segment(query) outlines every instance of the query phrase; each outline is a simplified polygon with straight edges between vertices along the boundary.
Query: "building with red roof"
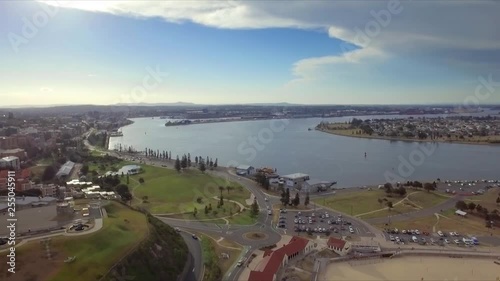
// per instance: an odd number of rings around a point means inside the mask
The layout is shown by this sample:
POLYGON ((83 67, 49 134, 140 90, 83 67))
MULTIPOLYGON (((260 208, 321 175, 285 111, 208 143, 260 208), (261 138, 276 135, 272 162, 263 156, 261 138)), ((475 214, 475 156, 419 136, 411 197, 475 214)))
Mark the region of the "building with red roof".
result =
MULTIPOLYGON (((14 177, 16 181, 15 190, 18 191, 23 191, 27 190, 32 189, 32 184, 30 180, 31 175, 31 171, 28 169, 22 169, 22 170, 14 172, 14 177)), ((0 170, 0 190, 7 190, 8 184, 9 174, 8 176, 9 171, 7 170, 0 170)))
POLYGON ((338 254, 342 256, 347 255, 351 249, 351 243, 350 243, 347 241, 333 237, 330 237, 327 243, 328 248, 338 254))
POLYGON ((286 266, 290 260, 300 255, 305 255, 312 251, 314 244, 313 242, 307 239, 299 237, 294 236, 289 242, 289 243, 278 249, 274 251, 270 250, 264 252, 262 261, 261 265, 258 270, 251 271, 249 277, 248 281, 275 281, 278 272, 280 268, 286 266))

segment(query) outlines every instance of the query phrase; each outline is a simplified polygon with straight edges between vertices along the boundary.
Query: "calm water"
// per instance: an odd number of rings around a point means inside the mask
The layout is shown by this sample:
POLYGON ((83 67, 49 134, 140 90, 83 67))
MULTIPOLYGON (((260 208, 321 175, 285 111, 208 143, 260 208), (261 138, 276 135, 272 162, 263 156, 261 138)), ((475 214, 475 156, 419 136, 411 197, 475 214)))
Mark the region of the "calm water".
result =
MULTIPOLYGON (((424 143, 365 139, 337 136, 312 130, 320 121, 347 121, 353 117, 319 118, 280 120, 248 121, 169 127, 164 127, 165 119, 133 118, 134 124, 122 128, 124 136, 111 138, 109 148, 114 148, 117 143, 141 150, 147 148, 171 151, 173 156, 191 153, 193 160, 195 155, 217 157, 219 165, 225 166, 243 164, 248 164, 256 167, 269 166, 277 168, 280 174, 300 172, 309 174, 312 179, 338 181, 338 186, 347 187, 383 183, 389 180, 430 180, 438 178, 459 180, 464 179, 500 179, 500 146, 451 144, 443 143, 424 143)), ((382 116, 391 118, 396 116, 382 116)))

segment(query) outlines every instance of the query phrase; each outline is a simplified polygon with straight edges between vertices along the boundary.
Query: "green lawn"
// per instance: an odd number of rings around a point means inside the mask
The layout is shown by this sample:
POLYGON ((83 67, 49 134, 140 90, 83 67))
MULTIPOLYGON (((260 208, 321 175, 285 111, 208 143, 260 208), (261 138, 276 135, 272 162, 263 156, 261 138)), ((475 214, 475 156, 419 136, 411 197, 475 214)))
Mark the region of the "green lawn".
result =
POLYGON ((444 202, 450 198, 446 196, 438 193, 422 191, 423 192, 416 193, 409 196, 409 199, 417 205, 423 208, 429 208, 444 202))
MULTIPOLYGON (((194 169, 187 170, 179 173, 177 171, 160 167, 141 165, 144 169, 144 173, 132 176, 131 179, 137 181, 142 177, 145 181, 144 184, 136 185, 131 182, 129 186, 134 187, 133 192, 136 198, 148 197, 148 203, 140 203, 139 205, 157 214, 173 213, 192 212, 196 206, 199 214, 203 212, 205 204, 212 203, 212 209, 216 210, 216 201, 212 201, 213 196, 220 196, 221 192, 218 186, 231 186, 235 188, 228 192, 225 188, 222 192, 224 199, 234 200, 246 206, 245 200, 250 197, 250 192, 238 184, 222 178, 217 178, 194 169), (202 203, 197 203, 197 198, 201 198, 202 203)), ((233 212, 237 211, 235 206, 233 212)), ((229 208, 227 212, 229 216, 229 208)))
POLYGON ((99 231, 93 234, 87 236, 75 237, 67 237, 55 240, 53 245, 61 247, 68 256, 78 256, 75 262, 65 265, 52 280, 94 280, 97 275, 105 273, 120 257, 140 242, 146 236, 148 229, 148 225, 146 217, 140 213, 129 209, 117 203, 113 203, 105 207, 109 217, 105 219, 103 228, 99 231))
POLYGON ((105 207, 109 217, 104 219, 104 224, 101 230, 91 234, 73 237, 65 236, 53 237, 51 241, 51 251, 55 256, 52 262, 47 261, 44 249, 38 241, 28 243, 17 248, 17 258, 23 264, 20 279, 15 278, 12 280, 44 280, 63 281, 70 280, 81 281, 96 280, 107 272, 109 268, 145 238, 148 232, 148 226, 147 219, 144 214, 131 210, 115 201, 105 207), (71 256, 76 256, 76 261, 67 264, 62 261, 71 256), (33 279, 29 276, 38 276, 43 279, 33 279))
POLYGON ((226 219, 228 220, 230 224, 245 225, 251 225, 255 223, 256 222, 256 218, 251 217, 250 214, 250 209, 247 209, 242 213, 238 215, 226 219))
POLYGON ((365 219, 375 218, 392 216, 395 215, 406 213, 418 210, 418 209, 411 206, 402 202, 401 204, 394 206, 395 207, 390 210, 386 209, 372 213, 366 215, 360 216, 360 218, 365 219))
MULTIPOLYGON (((378 198, 384 198, 388 195, 382 190, 365 190, 361 191, 351 192, 346 192, 342 194, 338 194, 324 198, 318 199, 313 200, 316 204, 323 205, 333 209, 344 213, 353 215, 357 215, 380 209, 386 207, 385 205, 378 202, 378 198)), ((397 198, 388 198, 394 203, 401 199, 397 198)))

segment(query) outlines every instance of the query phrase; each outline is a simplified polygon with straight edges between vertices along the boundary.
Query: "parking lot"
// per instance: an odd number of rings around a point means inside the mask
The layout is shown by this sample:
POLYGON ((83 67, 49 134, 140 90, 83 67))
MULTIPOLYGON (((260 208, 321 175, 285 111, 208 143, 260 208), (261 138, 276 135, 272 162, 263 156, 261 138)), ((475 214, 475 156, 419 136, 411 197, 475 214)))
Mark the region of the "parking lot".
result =
POLYGON ((489 189, 499 186, 498 180, 481 180, 451 181, 445 180, 437 185, 439 191, 452 194, 463 195, 467 196, 476 195, 480 195, 484 193, 489 189))
POLYGON ((446 246, 467 247, 473 247, 479 245, 480 243, 478 239, 474 237, 470 237, 464 236, 459 233, 455 232, 444 232, 438 231, 437 233, 433 233, 421 232, 418 229, 412 230, 385 229, 385 236, 388 241, 392 241, 396 244, 407 245, 405 244, 424 245, 446 246))
POLYGON ((305 233, 315 235, 326 235, 349 236, 364 236, 373 237, 374 235, 363 225, 355 221, 343 218, 340 214, 322 209, 317 209, 313 211, 299 212, 301 211, 287 211, 286 209, 278 210, 279 214, 275 224, 278 229, 284 229, 288 234, 296 233, 294 234, 305 233))

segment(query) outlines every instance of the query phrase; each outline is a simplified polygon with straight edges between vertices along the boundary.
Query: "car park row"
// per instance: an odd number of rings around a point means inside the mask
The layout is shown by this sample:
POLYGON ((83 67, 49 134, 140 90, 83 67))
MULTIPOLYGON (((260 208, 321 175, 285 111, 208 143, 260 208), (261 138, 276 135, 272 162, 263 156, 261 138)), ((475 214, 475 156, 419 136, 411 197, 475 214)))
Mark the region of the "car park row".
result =
POLYGON ((388 239, 393 242, 397 244, 404 244, 412 242, 417 243, 421 245, 437 245, 444 246, 447 244, 454 244, 458 246, 466 246, 470 247, 472 246, 479 245, 479 240, 475 237, 469 237, 463 236, 456 232, 452 232, 446 233, 439 230, 434 236, 427 232, 421 232, 418 230, 406 230, 390 229, 386 229, 385 232, 389 234, 388 239))

